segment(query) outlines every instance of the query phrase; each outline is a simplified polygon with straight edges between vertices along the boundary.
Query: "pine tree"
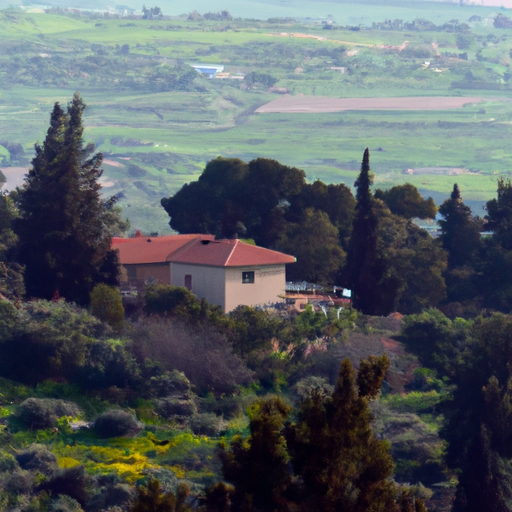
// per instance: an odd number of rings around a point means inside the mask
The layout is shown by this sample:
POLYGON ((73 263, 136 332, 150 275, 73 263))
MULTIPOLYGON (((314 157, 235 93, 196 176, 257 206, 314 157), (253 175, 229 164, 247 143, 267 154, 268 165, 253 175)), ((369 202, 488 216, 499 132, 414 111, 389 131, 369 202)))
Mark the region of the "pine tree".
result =
POLYGON ((357 376, 349 359, 343 360, 334 394, 326 400, 320 393, 313 394, 302 404, 299 421, 296 426, 291 444, 295 471, 302 476, 304 484, 303 510, 323 512, 364 512, 377 511, 394 512, 397 506, 395 501, 397 488, 390 479, 394 466, 388 444, 375 438, 372 431, 369 401, 376 398, 390 362, 385 355, 379 358, 374 357, 362 362, 357 376))
POLYGON ((353 306, 366 314, 376 314, 380 312, 380 306, 379 287, 386 268, 386 262, 378 252, 378 217, 374 207, 374 199, 370 188, 373 183, 373 175, 370 170, 369 151, 366 147, 363 158, 359 176, 355 183, 357 204, 353 227, 347 251, 346 266, 344 272, 345 280, 348 286, 353 292, 353 306))
POLYGON ((234 438, 230 450, 223 453, 223 473, 225 478, 236 486, 232 498, 233 503, 231 510, 236 511, 247 512, 251 510, 272 511, 283 510, 283 495, 291 481, 291 477, 288 466, 289 457, 283 432, 284 422, 291 410, 280 398, 275 397, 258 402, 252 410, 250 427, 251 435, 246 441, 239 436, 234 438))
POLYGON ((439 222, 441 229, 441 234, 440 239, 443 246, 448 252, 448 265, 450 269, 467 264, 472 261, 480 245, 479 224, 472 216, 470 208, 464 204, 457 184, 454 184, 453 190, 450 197, 439 207, 439 213, 444 217, 439 222))
POLYGON ((84 145, 82 117, 85 105, 76 92, 65 113, 57 102, 52 112, 48 131, 43 145, 36 144, 32 167, 18 196, 18 205, 21 216, 14 225, 19 238, 19 259, 26 267, 25 275, 27 296, 50 299, 57 291, 59 295, 82 304, 87 304, 90 292, 97 282, 116 283, 119 268, 114 255, 109 254, 112 234, 112 226, 119 223, 118 212, 115 207, 115 199, 104 201, 100 196, 101 186, 98 181, 101 174, 102 154, 94 152, 94 145, 84 145), (106 259, 109 265, 105 266, 106 259))

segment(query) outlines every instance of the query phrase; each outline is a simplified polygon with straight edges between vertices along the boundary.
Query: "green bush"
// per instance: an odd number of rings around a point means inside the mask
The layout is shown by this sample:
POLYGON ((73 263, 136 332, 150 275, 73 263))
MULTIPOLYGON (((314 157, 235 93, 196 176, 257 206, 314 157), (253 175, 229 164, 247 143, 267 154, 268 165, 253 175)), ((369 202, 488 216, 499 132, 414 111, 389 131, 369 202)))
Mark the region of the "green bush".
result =
POLYGON ((435 390, 430 390, 432 391, 424 392, 414 391, 404 396, 396 394, 394 395, 390 395, 383 400, 392 407, 400 411, 413 412, 419 412, 431 409, 443 401, 447 397, 435 390))
POLYGON ((100 490, 101 492, 92 497, 87 505, 87 509, 92 511, 101 510, 113 510, 114 507, 118 507, 118 510, 126 510, 128 506, 133 500, 135 493, 134 489, 125 484, 116 484, 100 490))
POLYGON ((209 436, 210 437, 216 436, 225 429, 225 423, 222 418, 212 413, 204 413, 202 414, 198 414, 192 417, 189 421, 189 427, 195 435, 209 436))
POLYGON ((183 400, 169 397, 157 400, 155 404, 155 409, 157 413, 167 419, 171 418, 175 416, 182 417, 189 417, 195 414, 197 410, 195 403, 191 400, 183 400))
POLYGON ((148 384, 149 386, 149 396, 156 397, 182 396, 187 397, 191 394, 191 385, 189 380, 184 373, 173 369, 172 371, 164 373, 160 375, 151 377, 148 384))
POLYGON ((111 410, 106 412, 97 418, 94 425, 94 429, 99 438, 105 439, 106 438, 120 437, 130 435, 135 433, 141 428, 139 423, 130 413, 120 410, 111 410))
POLYGON ((191 292, 185 288, 168 285, 150 285, 146 287, 144 294, 144 307, 145 313, 149 315, 172 316, 184 318, 197 317, 201 312, 201 301, 191 292))
POLYGON ((36 471, 48 476, 52 475, 58 467, 57 457, 51 452, 50 452, 46 446, 39 444, 33 444, 27 449, 16 454, 16 459, 22 469, 36 471))
POLYGON ((8 492, 19 496, 19 495, 31 493, 35 484, 35 478, 32 472, 17 469, 10 473, 6 473, 0 481, 0 488, 4 489, 8 492))
POLYGON ((90 306, 92 314, 102 321, 107 323, 116 331, 122 330, 124 323, 124 307, 123 307, 121 295, 118 288, 104 284, 98 284, 93 289, 90 295, 90 306))
POLYGON ((17 469, 18 465, 16 459, 9 453, 4 452, 0 452, 0 473, 7 472, 11 473, 17 469))
POLYGON ((83 512, 83 510, 79 503, 75 500, 66 495, 59 495, 59 497, 51 504, 50 508, 50 512, 83 512))
POLYGON ((15 417, 28 427, 34 429, 44 429, 58 426, 58 418, 64 416, 76 417, 81 415, 82 411, 75 403, 62 400, 43 398, 29 398, 20 404, 16 410, 15 417))

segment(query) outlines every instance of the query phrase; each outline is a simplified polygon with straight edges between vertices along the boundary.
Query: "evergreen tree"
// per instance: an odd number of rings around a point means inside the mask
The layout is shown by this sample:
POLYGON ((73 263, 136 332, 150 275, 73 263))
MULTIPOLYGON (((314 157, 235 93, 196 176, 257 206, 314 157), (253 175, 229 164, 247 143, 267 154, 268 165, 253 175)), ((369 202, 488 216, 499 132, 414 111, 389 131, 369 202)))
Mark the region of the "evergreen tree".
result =
POLYGON ((386 268, 386 262, 378 250, 378 216, 374 206, 375 201, 370 189, 373 182, 373 175, 370 168, 368 147, 364 153, 360 174, 355 183, 356 191, 356 210, 351 237, 348 244, 346 264, 344 271, 344 279, 347 285, 353 292, 353 306, 366 314, 378 314, 380 307, 379 287, 386 268))
POLYGON ((223 474, 226 479, 235 485, 235 491, 231 498, 233 511, 247 512, 253 510, 270 511, 284 510, 283 496, 291 481, 291 475, 288 468, 289 458, 285 438, 283 434, 284 423, 291 410, 280 398, 275 397, 257 403, 251 412, 250 437, 244 441, 240 436, 234 437, 229 451, 223 452, 223 474))
POLYGON ((12 225, 15 215, 12 199, 6 194, 0 193, 0 294, 9 299, 19 299, 23 296, 25 292, 23 276, 23 268, 14 260, 14 253, 17 241, 17 237, 12 229, 12 225))
POLYGON ((374 357, 362 362, 357 376, 349 359, 343 360, 334 394, 326 400, 320 393, 314 393, 302 404, 299 421, 294 430, 291 443, 295 471, 302 476, 304 486, 302 510, 324 512, 358 512, 381 511, 391 512, 396 510, 396 485, 390 480, 394 467, 388 443, 376 439, 371 428, 371 414, 368 402, 377 397, 390 361, 385 355, 379 358, 374 357))
POLYGON ((439 222, 441 229, 441 233, 440 240, 443 246, 448 252, 448 265, 450 269, 471 263, 475 256, 480 246, 480 225, 476 219, 472 216, 470 208, 464 204, 457 184, 454 184, 453 190, 450 197, 439 207, 439 213, 444 217, 439 222))
POLYGON ((102 154, 93 154, 94 145, 84 145, 82 117, 85 105, 76 92, 65 113, 57 102, 51 115, 50 125, 43 146, 36 144, 35 149, 36 155, 32 162, 32 167, 18 196, 18 205, 21 217, 15 222, 15 230, 19 237, 19 259, 26 267, 25 277, 28 297, 51 298, 56 292, 68 299, 85 305, 88 301, 90 292, 97 282, 116 283, 119 268, 115 255, 109 254, 113 224, 120 224, 113 197, 107 201, 101 200, 99 178, 101 174, 102 154), (106 259, 110 265, 105 266, 106 259))
POLYGON ((457 512, 476 512, 482 510, 493 512, 510 512, 512 508, 512 407, 512 370, 510 363, 512 356, 512 317, 496 314, 488 318, 478 318, 471 327, 469 339, 462 354, 452 360, 454 381, 457 385, 452 400, 445 409, 447 421, 443 434, 448 442, 447 461, 449 465, 460 470, 459 483, 453 510, 457 512))
POLYGON ((316 210, 312 208, 306 208, 298 224, 290 224, 287 230, 276 243, 276 248, 280 251, 294 255, 298 261, 287 270, 287 279, 293 281, 304 280, 325 285, 331 285, 335 283, 345 258, 345 254, 339 243, 338 230, 330 221, 328 216, 325 212, 316 210))
POLYGON ((179 483, 176 496, 171 492, 165 493, 161 488, 160 481, 153 479, 148 482, 146 487, 141 486, 137 488, 137 495, 133 504, 129 512, 189 512, 192 510, 184 504, 189 494, 189 487, 184 483, 179 483))
POLYGON ((437 212, 436 206, 432 198, 423 199, 417 188, 411 184, 407 183, 402 185, 397 185, 386 191, 378 189, 375 193, 375 197, 384 201, 393 214, 409 219, 416 217, 421 218, 429 218, 434 219, 437 212))
POLYGON ((207 491, 205 503, 207 512, 274 512, 283 511, 308 512, 427 512, 423 501, 413 496, 410 489, 400 489, 391 478, 394 467, 388 443, 375 438, 371 425, 372 416, 368 403, 377 398, 390 362, 387 355, 361 360, 357 375, 349 359, 343 360, 334 392, 329 396, 322 390, 314 388, 301 404, 296 425, 285 422, 291 410, 279 397, 258 402, 251 412, 250 435, 246 440, 236 435, 229 449, 222 452, 224 478, 235 487, 220 482, 207 491))
POLYGON ((512 250, 512 182, 508 179, 499 178, 498 181, 497 198, 488 201, 486 205, 487 215, 487 229, 493 231, 494 237, 505 250, 512 250))

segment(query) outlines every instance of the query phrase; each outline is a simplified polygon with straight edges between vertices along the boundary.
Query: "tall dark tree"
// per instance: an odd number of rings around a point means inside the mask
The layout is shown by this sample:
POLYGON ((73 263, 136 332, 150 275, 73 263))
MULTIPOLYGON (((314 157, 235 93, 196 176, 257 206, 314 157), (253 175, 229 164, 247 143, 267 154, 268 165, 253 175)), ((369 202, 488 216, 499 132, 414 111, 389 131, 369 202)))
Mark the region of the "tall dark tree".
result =
POLYGON ((321 512, 426 512, 423 502, 400 489, 391 478, 394 466, 387 441, 375 439, 372 429, 369 402, 377 398, 390 362, 387 355, 361 360, 357 374, 349 359, 343 360, 335 390, 330 396, 317 389, 312 391, 301 404, 296 425, 286 421, 291 410, 279 397, 258 402, 251 411, 250 436, 245 440, 238 436, 234 438, 229 449, 223 451, 223 475, 234 487, 221 483, 211 487, 206 496, 206 510, 210 512, 266 512, 270 511, 321 512))
POLYGON ((13 201, 8 195, 0 193, 0 294, 9 299, 19 299, 23 296, 25 292, 23 276, 23 268, 15 260, 14 253, 17 241, 17 237, 13 231, 12 226, 15 216, 13 201))
POLYGON ((360 173, 355 183, 356 191, 356 211, 352 231, 347 250, 346 266, 344 270, 344 279, 347 285, 353 292, 353 306, 367 314, 379 314, 380 303, 379 296, 379 284, 386 269, 386 262, 378 252, 378 217, 375 207, 375 200, 370 189, 373 183, 373 175, 370 169, 369 152, 368 147, 364 153, 360 173))
POLYGON ((291 475, 288 467, 289 461, 289 456, 283 431, 285 420, 292 409, 278 397, 274 397, 257 403, 253 408, 250 426, 251 436, 245 441, 239 435, 233 439, 230 449, 223 452, 223 471, 224 477, 235 485, 235 491, 232 497, 232 511, 248 512, 252 510, 271 511, 285 510, 283 495, 291 482, 291 475))
POLYGON ((471 329, 462 354, 456 359, 452 359, 452 366, 455 366, 454 380, 457 385, 452 400, 446 408, 447 423, 443 434, 448 441, 447 461, 452 467, 460 469, 459 486, 453 510, 459 512, 476 512, 482 510, 493 512, 509 512, 512 508, 512 425, 512 370, 510 363, 512 356, 512 319, 507 315, 496 314, 491 317, 477 319, 471 329))
POLYGON ((343 360, 334 394, 327 399, 320 394, 313 394, 302 404, 299 420, 293 432, 292 449, 294 468, 302 477, 304 487, 303 510, 323 512, 359 512, 376 511, 391 512, 396 510, 396 485, 390 480, 394 467, 387 442, 376 439, 371 428, 371 415, 368 402, 377 397, 390 362, 386 355, 378 358, 374 357, 361 361, 357 376, 349 359, 343 360))
POLYGON ((464 204, 457 184, 454 184, 453 190, 450 197, 439 207, 439 213, 444 217, 439 222, 441 229, 441 233, 440 240, 443 246, 448 252, 448 265, 450 269, 471 263, 480 247, 480 233, 481 224, 472 216, 471 209, 464 204))
POLYGON ((507 250, 512 250, 512 181, 501 178, 498 181, 497 198, 488 201, 486 205, 487 215, 487 228, 493 232, 495 237, 503 248, 507 250))
POLYGON ((26 267, 25 277, 28 297, 51 298, 56 292, 70 300, 83 304, 88 303, 90 290, 99 282, 116 282, 119 267, 115 263, 115 255, 109 254, 112 234, 112 224, 118 221, 114 198, 104 202, 100 195, 101 186, 98 181, 101 174, 102 154, 94 152, 94 145, 84 145, 82 116, 86 106, 77 92, 69 104, 66 113, 57 102, 52 112, 48 131, 43 145, 35 144, 36 155, 24 184, 19 191, 18 202, 20 217, 14 225, 19 238, 19 259, 26 267), (105 266, 106 257, 110 264, 105 266))

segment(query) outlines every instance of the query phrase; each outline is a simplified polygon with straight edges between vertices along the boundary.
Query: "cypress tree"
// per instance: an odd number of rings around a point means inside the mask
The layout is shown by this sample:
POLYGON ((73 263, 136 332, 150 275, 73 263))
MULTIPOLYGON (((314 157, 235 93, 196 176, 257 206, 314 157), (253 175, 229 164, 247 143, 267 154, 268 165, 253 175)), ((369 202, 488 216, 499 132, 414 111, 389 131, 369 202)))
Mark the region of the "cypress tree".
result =
POLYGON ((104 202, 100 196, 101 186, 98 181, 101 174, 102 154, 94 152, 94 145, 84 145, 82 117, 86 105, 76 92, 65 113, 57 102, 52 112, 48 131, 43 145, 36 144, 32 166, 18 195, 18 205, 21 216, 14 225, 19 238, 19 260, 26 266, 25 279, 28 297, 51 298, 55 293, 81 304, 87 304, 90 292, 97 282, 116 283, 119 267, 110 251, 113 224, 120 224, 114 198, 104 202))
POLYGON ((441 234, 440 239, 443 246, 448 252, 448 265, 450 269, 467 264, 473 259, 480 245, 479 225, 472 216, 470 208, 464 204, 457 184, 454 184, 453 190, 450 197, 439 207, 439 213, 444 217, 439 222, 441 229, 441 234))
POLYGON ((380 309, 380 296, 379 285, 386 268, 386 263, 379 253, 378 248, 378 216, 374 206, 374 198, 370 188, 373 183, 373 175, 370 169, 369 151, 366 147, 363 158, 360 173, 355 183, 357 204, 353 227, 347 251, 346 266, 344 272, 346 285, 353 290, 353 306, 366 314, 378 314, 380 309))

